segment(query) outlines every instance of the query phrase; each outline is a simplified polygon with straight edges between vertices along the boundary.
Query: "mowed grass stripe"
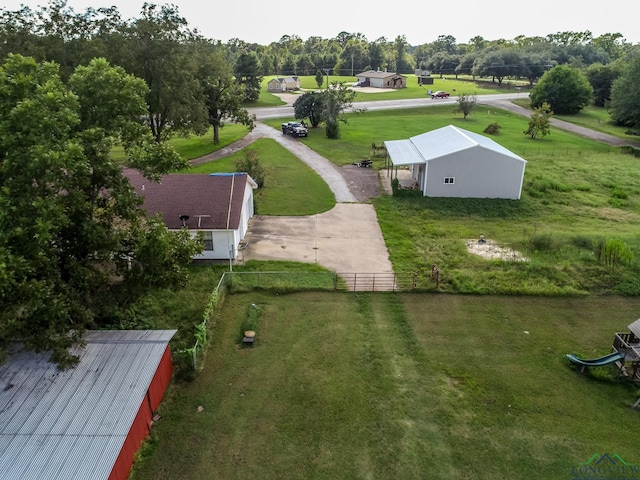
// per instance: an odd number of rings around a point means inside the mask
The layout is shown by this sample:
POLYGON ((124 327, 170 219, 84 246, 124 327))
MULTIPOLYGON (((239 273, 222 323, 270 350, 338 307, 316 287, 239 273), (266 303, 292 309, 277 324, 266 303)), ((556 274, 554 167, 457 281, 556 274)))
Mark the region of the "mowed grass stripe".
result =
MULTIPOLYGON (((389 419, 398 433, 389 453, 388 464, 393 466, 393 470, 386 472, 379 470, 377 478, 423 479, 428 471, 428 478, 455 478, 456 470, 447 431, 443 427, 442 417, 448 415, 441 408, 440 393, 444 380, 443 376, 430 367, 429 353, 422 349, 406 311, 403 297, 395 294, 369 294, 373 304, 375 323, 379 336, 378 348, 383 349, 386 362, 386 373, 394 384, 393 393, 385 399, 391 406, 388 410, 389 419)), ((377 440, 385 445, 385 437, 377 440)))

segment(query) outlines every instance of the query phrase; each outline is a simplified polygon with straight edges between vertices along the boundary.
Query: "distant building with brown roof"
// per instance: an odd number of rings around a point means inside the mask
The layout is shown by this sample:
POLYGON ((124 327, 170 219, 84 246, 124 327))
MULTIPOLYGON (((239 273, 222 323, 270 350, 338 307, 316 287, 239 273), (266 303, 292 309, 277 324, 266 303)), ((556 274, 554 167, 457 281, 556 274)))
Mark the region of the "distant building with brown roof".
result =
POLYGON ((125 174, 129 179, 136 193, 144 197, 143 207, 150 216, 160 213, 165 224, 169 230, 178 230, 187 228, 194 237, 199 232, 204 233, 205 249, 194 259, 217 260, 236 259, 238 251, 238 247, 247 232, 249 220, 254 214, 253 192, 258 186, 247 173, 189 174, 171 174, 163 176, 158 183, 150 181, 134 170, 126 170, 125 174))
POLYGON ((356 75, 358 80, 357 84, 364 87, 366 86, 380 88, 393 88, 395 89, 406 88, 407 84, 407 79, 404 75, 381 71, 369 70, 356 75))

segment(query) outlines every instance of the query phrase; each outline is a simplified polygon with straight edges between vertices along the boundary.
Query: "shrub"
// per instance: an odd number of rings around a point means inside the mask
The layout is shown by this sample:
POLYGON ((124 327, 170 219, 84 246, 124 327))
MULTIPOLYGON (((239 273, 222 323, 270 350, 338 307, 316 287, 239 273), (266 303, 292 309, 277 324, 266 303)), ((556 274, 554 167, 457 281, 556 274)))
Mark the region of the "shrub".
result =
POLYGON ((264 168, 260 165, 257 151, 249 149, 246 149, 244 158, 236 161, 235 166, 236 170, 240 172, 246 172, 252 179, 256 181, 258 188, 263 188, 266 174, 264 168))
POLYGON ((578 235, 580 236, 573 237, 571 241, 571 243, 575 246, 579 248, 586 249, 591 249, 593 244, 592 240, 588 237, 583 235, 578 235))
POLYGON ((628 198, 628 194, 622 189, 618 187, 617 187, 613 189, 612 193, 612 197, 618 199, 626 199, 628 198))
POLYGON ((487 134, 493 135, 497 135, 500 133, 500 129, 502 128, 497 122, 493 122, 495 123, 490 124, 485 128, 483 132, 487 134))
POLYGON ((241 343, 244 337, 244 333, 249 330, 257 332, 258 328, 258 321, 261 315, 262 310, 259 306, 252 302, 247 308, 245 318, 241 325, 241 328, 239 334, 239 340, 241 343))
POLYGON ((550 252, 556 250, 558 246, 557 242, 554 241, 553 236, 549 233, 545 233, 534 235, 529 241, 531 249, 535 251, 545 251, 550 252))

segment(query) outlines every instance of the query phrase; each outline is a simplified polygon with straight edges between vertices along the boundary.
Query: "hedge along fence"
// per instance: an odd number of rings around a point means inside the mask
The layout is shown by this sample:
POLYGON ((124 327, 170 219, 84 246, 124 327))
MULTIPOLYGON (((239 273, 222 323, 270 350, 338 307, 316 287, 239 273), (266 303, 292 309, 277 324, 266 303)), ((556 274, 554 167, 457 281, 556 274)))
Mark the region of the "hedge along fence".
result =
POLYGON ((202 321, 194 326, 194 338, 195 342, 193 347, 177 350, 173 352, 173 358, 177 376, 186 379, 193 379, 201 364, 208 338, 207 329, 215 325, 218 313, 228 289, 229 278, 224 272, 217 285, 210 294, 203 313, 202 321))

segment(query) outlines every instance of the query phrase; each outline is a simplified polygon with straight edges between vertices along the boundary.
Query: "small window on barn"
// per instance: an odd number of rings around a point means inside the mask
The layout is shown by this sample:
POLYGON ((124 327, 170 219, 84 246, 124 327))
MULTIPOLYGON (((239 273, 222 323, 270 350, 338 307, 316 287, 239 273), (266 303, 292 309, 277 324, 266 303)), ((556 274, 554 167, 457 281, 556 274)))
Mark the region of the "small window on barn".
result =
POLYGON ((213 232, 209 231, 204 231, 203 233, 204 245, 204 250, 207 251, 212 251, 214 250, 213 239, 213 232))
POLYGON ((444 184, 454 184, 455 182, 455 177, 445 177, 444 180, 444 184))

